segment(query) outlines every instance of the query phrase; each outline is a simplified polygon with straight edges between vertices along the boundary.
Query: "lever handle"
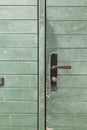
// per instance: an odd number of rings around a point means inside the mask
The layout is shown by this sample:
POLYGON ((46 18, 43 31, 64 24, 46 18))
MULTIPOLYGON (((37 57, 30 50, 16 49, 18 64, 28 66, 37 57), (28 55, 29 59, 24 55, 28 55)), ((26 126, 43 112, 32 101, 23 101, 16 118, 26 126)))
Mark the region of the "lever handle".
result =
POLYGON ((58 66, 57 63, 57 54, 56 53, 52 53, 51 58, 51 68, 50 73, 51 87, 52 92, 53 91, 57 91, 57 69, 71 69, 71 66, 70 65, 64 66, 58 66))
POLYGON ((71 69, 71 66, 60 66, 54 65, 53 67, 52 65, 52 70, 57 69, 71 69))

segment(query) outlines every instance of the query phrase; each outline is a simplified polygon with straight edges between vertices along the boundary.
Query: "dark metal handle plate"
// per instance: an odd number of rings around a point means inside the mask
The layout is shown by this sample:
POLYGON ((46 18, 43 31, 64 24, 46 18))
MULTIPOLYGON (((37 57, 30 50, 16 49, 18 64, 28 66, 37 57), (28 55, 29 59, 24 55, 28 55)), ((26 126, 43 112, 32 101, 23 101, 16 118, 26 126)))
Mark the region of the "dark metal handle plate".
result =
POLYGON ((3 86, 4 84, 4 78, 0 78, 0 86, 3 86))
POLYGON ((50 72, 51 86, 51 90, 53 91, 57 91, 57 69, 71 69, 71 66, 70 65, 64 66, 58 66, 57 63, 57 54, 55 53, 54 52, 51 56, 51 67, 50 72))
POLYGON ((52 68, 53 66, 57 66, 57 54, 55 53, 54 52, 51 56, 51 67, 50 72, 51 86, 51 90, 53 91, 57 91, 57 68, 53 69, 52 68))

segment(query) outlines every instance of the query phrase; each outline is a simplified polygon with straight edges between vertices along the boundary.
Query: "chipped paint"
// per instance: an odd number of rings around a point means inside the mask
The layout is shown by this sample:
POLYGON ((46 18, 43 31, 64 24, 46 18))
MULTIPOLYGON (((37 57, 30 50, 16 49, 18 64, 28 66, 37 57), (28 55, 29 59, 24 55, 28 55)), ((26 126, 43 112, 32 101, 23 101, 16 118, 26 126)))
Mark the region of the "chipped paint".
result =
POLYGON ((47 126, 46 130, 53 130, 53 128, 48 128, 47 126))

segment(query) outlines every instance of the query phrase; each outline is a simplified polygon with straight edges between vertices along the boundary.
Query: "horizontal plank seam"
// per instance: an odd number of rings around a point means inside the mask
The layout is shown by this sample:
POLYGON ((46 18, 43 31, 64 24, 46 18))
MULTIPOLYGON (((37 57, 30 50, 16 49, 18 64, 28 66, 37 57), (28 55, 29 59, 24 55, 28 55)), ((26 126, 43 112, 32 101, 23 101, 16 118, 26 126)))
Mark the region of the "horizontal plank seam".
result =
POLYGON ((57 34, 46 34, 49 35, 87 35, 87 34, 59 34, 55 33, 57 34))
POLYGON ((0 103, 28 103, 32 102, 33 103, 37 103, 37 100, 30 100, 28 101, 24 100, 26 101, 20 100, 22 101, 15 100, 17 101, 0 101, 0 103))
POLYGON ((26 74, 22 74, 24 73, 20 74, 19 73, 17 74, 8 74, 10 73, 7 74, 3 73, 5 74, 1 73, 0 74, 1 75, 5 75, 10 76, 8 75, 13 76, 17 76, 15 75, 19 76, 17 75, 22 76, 31 76, 29 75, 34 76, 32 75, 37 76, 39 75, 36 73, 26 74))
MULTIPOLYGON (((39 47, 34 47, 36 46, 33 47, 28 47, 30 46, 26 47, 28 46, 21 47, 23 46, 14 47, 16 46, 12 47, 11 46, 7 47, 2 47, 1 45, 0 49, 7 49, 5 48, 10 49, 14 49, 12 48, 17 49, 37 49, 39 47)), ((85 48, 84 47, 84 49, 85 49, 85 48)))
MULTIPOLYGON (((73 49, 71 50, 76 49, 85 49, 86 51, 87 47, 55 47, 57 48, 53 47, 52 48, 46 47, 46 49, 59 49, 57 50, 62 49, 73 49)), ((50 44, 49 43, 49 45, 50 45, 50 44)))
POLYGON ((1 19, 0 17, 0 20, 5 20, 3 21, 10 20, 8 21, 12 20, 13 22, 13 20, 18 21, 19 19, 19 21, 23 20, 24 22, 24 20, 29 21, 37 21, 39 19, 34 18, 36 19, 28 19, 30 18, 25 19, 24 17, 24 19, 22 18, 23 19, 19 18, 14 19, 16 18, 10 19, 5 19, 7 18, 1 19))
POLYGON ((24 34, 28 35, 26 34, 33 35, 37 35, 39 33, 32 33, 20 32, 19 33, 15 32, 0 32, 0 34, 24 34))
POLYGON ((46 6, 47 8, 54 7, 52 8, 57 7, 61 7, 59 8, 64 7, 87 7, 87 6, 83 5, 85 6, 78 6, 80 5, 76 6, 71 5, 65 6, 58 6, 56 5, 52 6, 48 5, 46 6))
MULTIPOLYGON (((82 22, 87 22, 87 20, 61 20, 63 19, 59 20, 54 20, 48 19, 49 22, 58 22, 56 21, 60 22, 59 21, 65 22, 63 21, 67 22, 65 21, 72 21, 70 22, 75 21, 82 21, 80 22, 84 21, 82 22)), ((0 20, 2 20, 1 18, 0 20)))
POLYGON ((38 114, 36 113, 25 113, 27 114, 23 113, 18 113, 20 114, 16 113, 13 113, 3 114, 4 113, 0 114, 1 117, 2 115, 5 116, 6 115, 7 116, 11 115, 15 115, 19 116, 17 115, 24 116, 24 115, 28 116, 30 115, 31 116, 36 116, 38 114))
POLYGON ((10 128, 8 129, 13 128, 28 128, 26 127, 33 128, 38 128, 35 126, 12 126, 14 127, 11 126, 7 127, 9 126, 5 127, 1 127, 0 125, 0 129, 3 128, 8 128, 6 129, 10 128))
POLYGON ((32 101, 36 102, 38 101, 36 100, 7 100, 4 102, 18 102, 16 101, 21 102, 27 102, 25 101, 29 102, 31 101, 34 102, 32 101))
MULTIPOLYGON (((77 100, 76 102, 87 102, 87 100, 77 100)), ((68 102, 66 100, 57 100, 60 102, 68 102)), ((70 102, 74 102, 76 101, 71 100, 69 102, 72 103, 70 102)), ((52 103, 52 100, 48 100, 46 101, 51 101, 52 103)))
POLYGON ((51 128, 55 127, 53 128, 59 127, 57 128, 61 127, 59 128, 66 127, 64 128, 69 127, 71 128, 72 127, 75 128, 73 127, 77 128, 79 127, 80 128, 87 128, 87 126, 54 126, 51 128))
POLYGON ((33 5, 23 4, 17 4, 19 5, 15 4, 14 5, 12 4, 6 4, 8 5, 3 4, 1 5, 0 3, 0 6, 6 6, 4 7, 8 6, 6 7, 11 6, 26 6, 24 7, 29 6, 29 7, 32 6, 36 6, 37 8, 38 4, 33 5))
POLYGON ((54 112, 56 113, 51 113, 47 112, 48 115, 53 115, 57 114, 62 115, 62 114, 67 115, 74 115, 72 116, 79 115, 87 115, 87 113, 58 113, 54 112))
POLYGON ((26 62, 24 63, 29 62, 33 62, 34 63, 35 62, 36 64, 37 60, 10 60, 2 59, 4 60, 0 59, 1 64, 3 62, 26 62))

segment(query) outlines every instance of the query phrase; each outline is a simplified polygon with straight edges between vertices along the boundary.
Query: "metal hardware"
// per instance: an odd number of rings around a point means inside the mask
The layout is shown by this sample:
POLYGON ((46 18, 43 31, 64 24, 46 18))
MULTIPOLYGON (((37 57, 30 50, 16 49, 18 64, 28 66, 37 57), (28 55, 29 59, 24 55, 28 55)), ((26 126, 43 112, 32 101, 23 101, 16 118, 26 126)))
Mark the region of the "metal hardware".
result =
POLYGON ((0 78, 0 86, 3 86, 4 84, 4 78, 0 78))
POLYGON ((71 69, 71 66, 70 65, 66 66, 58 66, 57 63, 57 54, 56 53, 52 53, 51 58, 51 68, 50 72, 51 86, 51 90, 53 91, 57 91, 57 69, 71 69))
POLYGON ((52 70, 57 69, 71 69, 71 66, 58 66, 54 65, 53 67, 52 65, 52 70))

